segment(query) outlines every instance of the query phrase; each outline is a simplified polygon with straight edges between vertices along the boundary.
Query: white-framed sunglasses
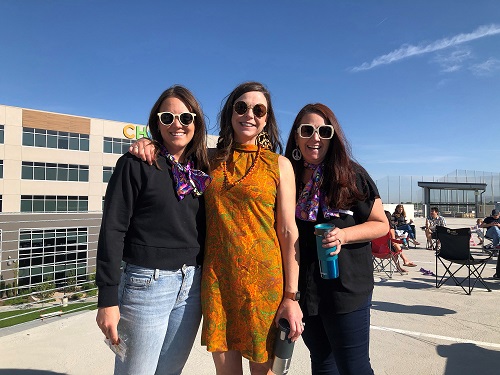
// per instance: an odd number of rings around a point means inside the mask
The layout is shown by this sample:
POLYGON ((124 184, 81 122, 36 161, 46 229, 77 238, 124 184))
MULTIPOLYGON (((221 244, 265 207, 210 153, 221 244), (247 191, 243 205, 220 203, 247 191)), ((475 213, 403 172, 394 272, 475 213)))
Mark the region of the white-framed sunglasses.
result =
POLYGON ((316 132, 320 139, 331 139, 334 134, 334 127, 331 125, 320 125, 317 127, 311 124, 300 124, 297 130, 298 135, 302 138, 311 138, 316 132))
POLYGON ((193 124, 194 118, 196 115, 195 113, 185 112, 179 114, 175 114, 170 112, 161 112, 157 114, 160 122, 165 126, 169 126, 172 125, 176 116, 181 124, 182 125, 188 127, 192 122, 193 124))

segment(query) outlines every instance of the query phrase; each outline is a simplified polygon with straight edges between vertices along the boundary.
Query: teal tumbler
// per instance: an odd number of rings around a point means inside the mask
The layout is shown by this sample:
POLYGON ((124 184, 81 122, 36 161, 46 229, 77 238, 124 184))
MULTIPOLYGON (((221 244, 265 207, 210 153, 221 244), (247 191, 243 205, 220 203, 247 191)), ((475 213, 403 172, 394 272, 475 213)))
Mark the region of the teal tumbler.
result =
POLYGON ((323 223, 315 225, 315 230, 317 250, 318 260, 319 260, 320 274, 323 279, 334 279, 339 277, 338 258, 338 254, 330 257, 330 253, 336 250, 336 246, 329 248, 325 248, 321 246, 323 245, 322 241, 325 235, 326 234, 335 228, 335 225, 328 223, 323 223))

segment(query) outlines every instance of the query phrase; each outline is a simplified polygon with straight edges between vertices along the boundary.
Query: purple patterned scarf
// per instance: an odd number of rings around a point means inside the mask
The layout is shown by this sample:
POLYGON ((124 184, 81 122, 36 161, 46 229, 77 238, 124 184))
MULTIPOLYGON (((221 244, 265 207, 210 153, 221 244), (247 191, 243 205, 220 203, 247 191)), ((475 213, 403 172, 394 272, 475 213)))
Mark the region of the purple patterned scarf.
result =
POLYGON ((175 160, 173 156, 168 152, 165 146, 161 145, 160 150, 161 154, 165 156, 172 166, 172 171, 176 188, 176 193, 179 200, 185 199, 183 198, 192 192, 196 196, 201 196, 210 183, 212 179, 211 177, 202 171, 193 168, 193 162, 189 161, 185 166, 175 160))
POLYGON ((296 207, 296 218, 306 221, 316 221, 319 208, 321 206, 324 218, 339 217, 340 210, 336 209, 332 209, 327 205, 326 196, 320 189, 320 182, 322 175, 324 165, 323 163, 317 164, 312 164, 305 162, 304 163, 305 168, 313 170, 313 172, 311 180, 307 182, 298 199, 296 207))

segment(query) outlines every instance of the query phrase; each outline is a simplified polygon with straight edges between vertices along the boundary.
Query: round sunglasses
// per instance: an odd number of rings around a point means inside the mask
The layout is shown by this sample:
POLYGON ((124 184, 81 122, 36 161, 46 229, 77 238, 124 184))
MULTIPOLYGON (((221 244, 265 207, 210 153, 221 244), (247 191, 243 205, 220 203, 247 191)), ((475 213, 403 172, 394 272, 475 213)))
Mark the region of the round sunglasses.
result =
POLYGON ((157 114, 160 122, 165 126, 169 126, 172 125, 176 116, 181 124, 181 125, 185 126, 189 126, 193 122, 196 115, 195 113, 185 112, 179 114, 175 114, 170 112, 162 112, 157 114))
POLYGON ((311 124, 300 124, 298 128, 297 127, 297 132, 301 138, 311 138, 316 132, 320 139, 331 139, 334 134, 334 127, 331 125, 321 125, 317 127, 311 124))
POLYGON ((243 101, 237 101, 233 106, 235 112, 239 115, 244 115, 248 110, 252 109, 255 116, 259 117, 260 118, 266 115, 267 111, 267 109, 265 105, 260 103, 255 105, 251 107, 246 103, 243 101))

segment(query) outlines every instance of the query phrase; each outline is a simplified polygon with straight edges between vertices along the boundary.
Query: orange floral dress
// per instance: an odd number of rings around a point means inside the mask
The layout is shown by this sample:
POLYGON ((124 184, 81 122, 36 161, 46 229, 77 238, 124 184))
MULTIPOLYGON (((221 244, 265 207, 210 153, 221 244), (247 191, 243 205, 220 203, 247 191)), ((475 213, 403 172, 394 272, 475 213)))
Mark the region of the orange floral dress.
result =
MULTIPOLYGON (((278 154, 263 149, 251 172, 241 182, 231 186, 226 184, 222 165, 216 165, 212 171, 213 180, 204 194, 206 207, 207 233, 202 279, 202 310, 203 314, 202 343, 210 352, 234 350, 238 351, 246 358, 253 362, 264 363, 272 357, 276 329, 274 321, 275 315, 282 299, 283 289, 283 276, 281 252, 275 229, 275 207, 279 177, 278 154)), ((227 174, 230 182, 236 182, 245 175, 257 156, 257 145, 237 145, 227 163, 227 174)))

